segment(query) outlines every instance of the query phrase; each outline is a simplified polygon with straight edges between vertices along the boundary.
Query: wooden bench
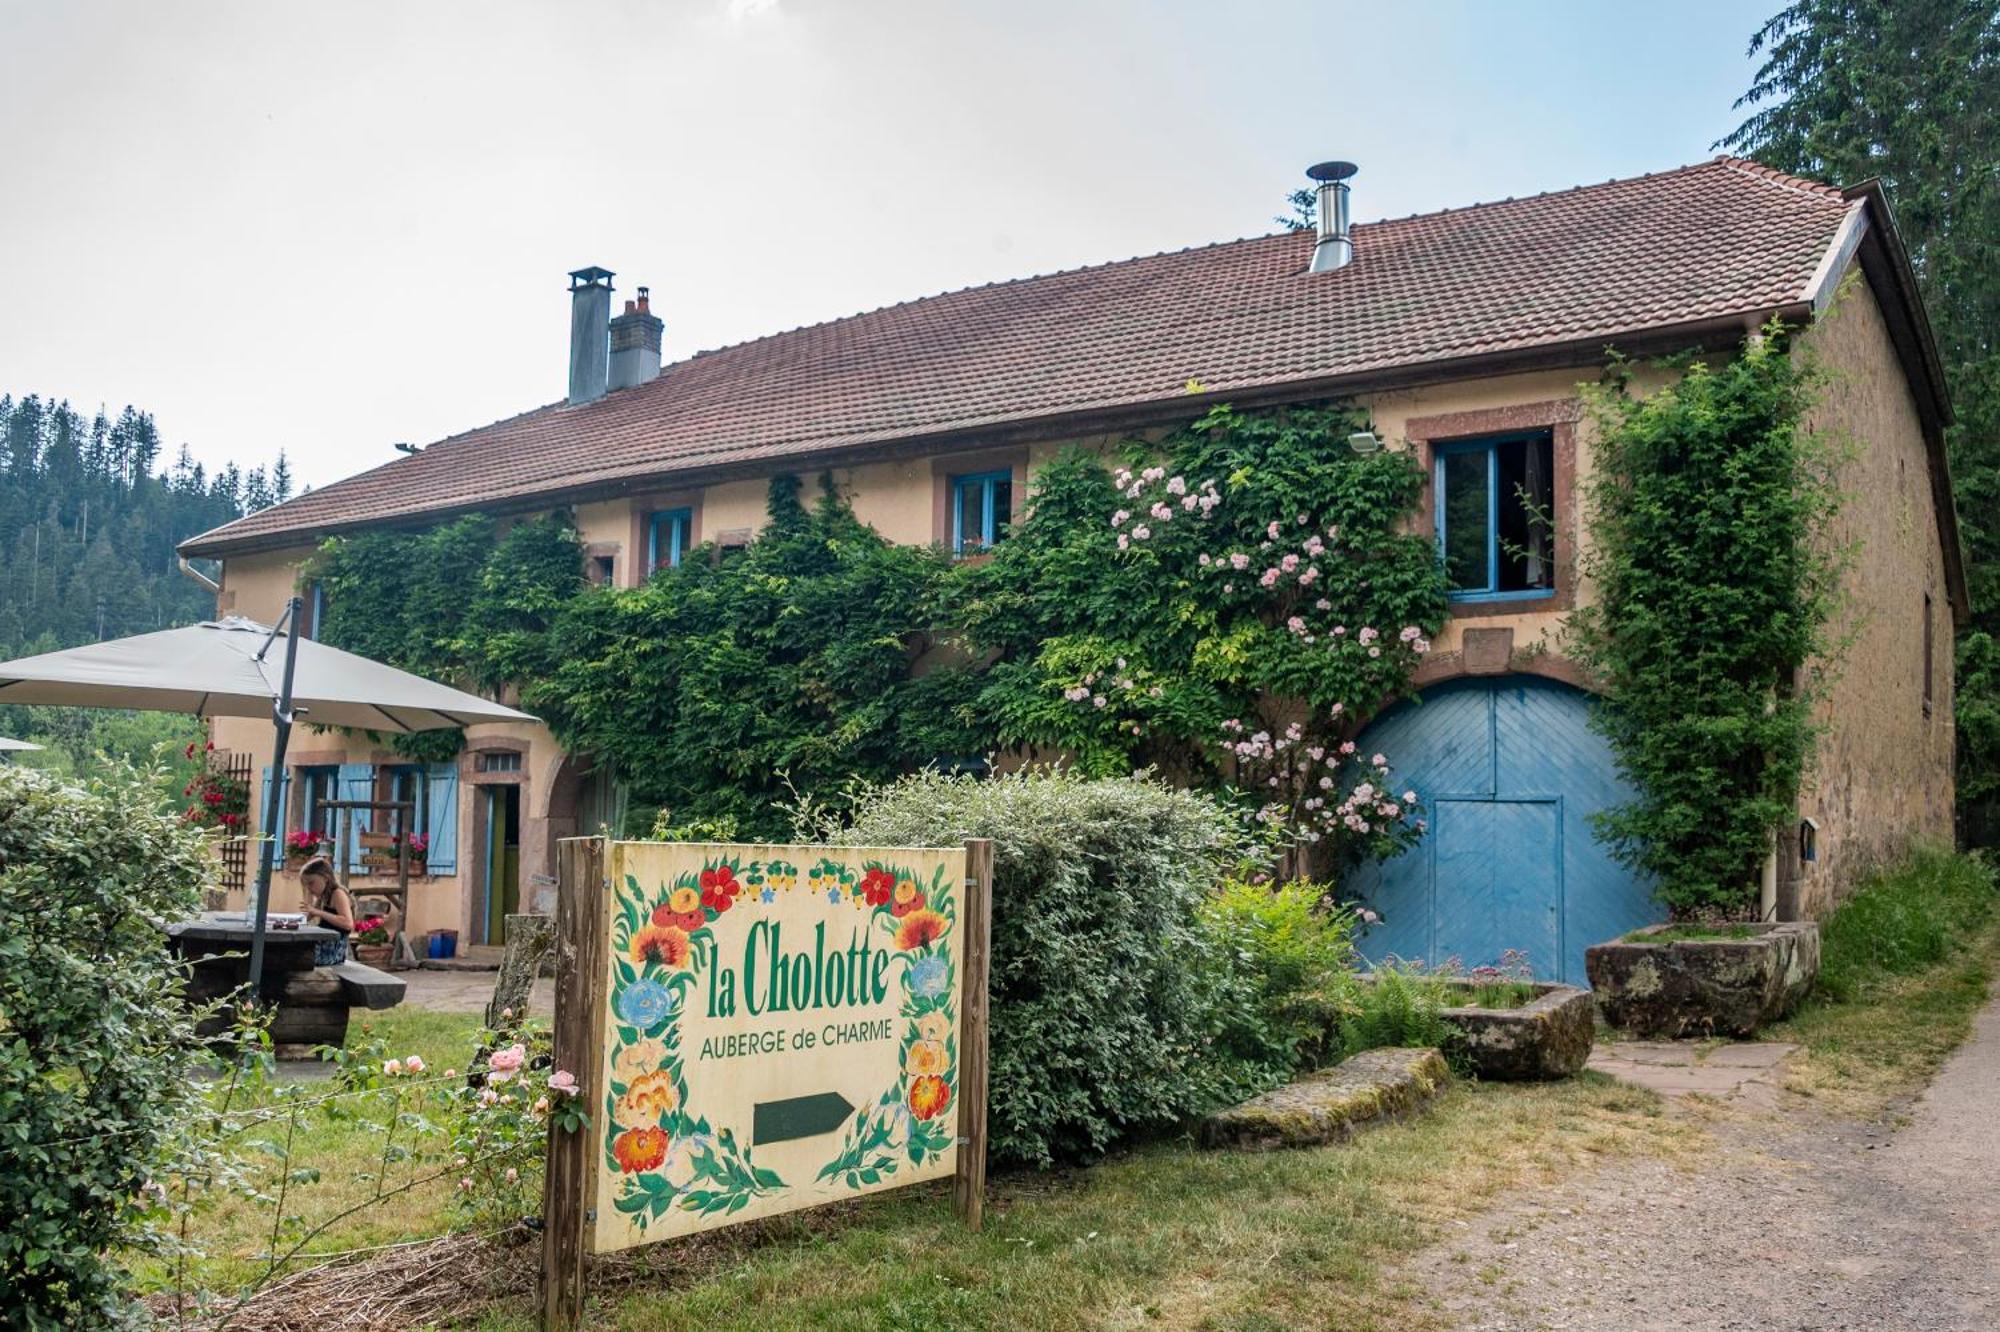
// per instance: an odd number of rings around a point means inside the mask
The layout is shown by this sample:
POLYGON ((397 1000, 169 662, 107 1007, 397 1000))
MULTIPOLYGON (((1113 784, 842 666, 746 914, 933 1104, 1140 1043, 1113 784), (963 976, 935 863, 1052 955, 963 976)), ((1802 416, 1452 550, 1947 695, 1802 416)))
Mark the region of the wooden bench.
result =
POLYGON ((338 979, 342 994, 348 1005, 377 1011, 395 1007, 403 1001, 406 991, 405 980, 352 959, 327 969, 338 979))

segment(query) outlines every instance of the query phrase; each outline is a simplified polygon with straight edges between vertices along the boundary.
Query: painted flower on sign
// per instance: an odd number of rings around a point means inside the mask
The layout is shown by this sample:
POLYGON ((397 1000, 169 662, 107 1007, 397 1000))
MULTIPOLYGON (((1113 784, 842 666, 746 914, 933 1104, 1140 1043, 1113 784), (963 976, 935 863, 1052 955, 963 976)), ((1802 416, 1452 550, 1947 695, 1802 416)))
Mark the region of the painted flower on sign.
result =
POLYGON ((941 1076, 929 1075, 916 1078, 911 1084, 908 1101, 911 1112, 919 1120, 929 1120, 940 1114, 951 1101, 951 1089, 941 1076))
POLYGON ((905 1067, 907 1072, 913 1076, 944 1074, 949 1062, 944 1046, 937 1041, 919 1040, 910 1045, 905 1055, 905 1067))
POLYGON ((895 884, 891 908, 892 914, 898 918, 903 918, 926 907, 924 895, 914 882, 907 878, 895 884))
POLYGON ((934 955, 921 958, 911 965, 908 976, 911 993, 924 1000, 935 1000, 944 994, 949 985, 950 973, 949 965, 944 957, 934 955))
POLYGON ((949 923, 942 915, 927 909, 919 909, 904 917, 896 933, 896 947, 904 951, 913 951, 925 947, 943 937, 949 927, 949 923))
POLYGON ((625 1130, 614 1140, 612 1151, 614 1158, 625 1173, 636 1173, 654 1170, 664 1162, 669 1144, 668 1135, 658 1127, 639 1127, 625 1130))
POLYGON ((673 1076, 667 1069, 658 1069, 635 1077, 618 1103, 618 1117, 621 1123, 640 1125, 657 1123, 660 1116, 677 1108, 679 1099, 673 1076))
POLYGON ((864 875, 861 881, 861 889, 869 907, 879 907, 888 904, 896 887, 896 877, 887 871, 879 868, 871 868, 864 875))
POLYGON ((691 887, 683 887, 674 891, 665 902, 655 908, 651 917, 654 924, 660 926, 672 926, 691 932, 705 924, 706 920, 699 891, 691 887))
POLYGON ((679 1003, 677 994, 656 980, 640 979, 623 989, 617 996, 616 1009, 618 1016, 626 1023, 645 1032, 655 1031, 671 1017, 679 1003))
MULTIPOLYGON (((916 1026, 920 1039, 932 1042, 942 1042, 950 1035, 952 1027, 948 1016, 941 1011, 932 1010, 918 1018, 916 1026)), ((912 968, 913 973, 928 962, 935 961, 942 964, 943 958, 928 959, 912 968)), ((934 999, 935 994, 922 996, 934 999)))
POLYGON ((658 963, 676 971, 687 966, 691 953, 691 947, 688 932, 674 925, 647 925, 634 934, 630 946, 630 957, 638 964, 658 963))

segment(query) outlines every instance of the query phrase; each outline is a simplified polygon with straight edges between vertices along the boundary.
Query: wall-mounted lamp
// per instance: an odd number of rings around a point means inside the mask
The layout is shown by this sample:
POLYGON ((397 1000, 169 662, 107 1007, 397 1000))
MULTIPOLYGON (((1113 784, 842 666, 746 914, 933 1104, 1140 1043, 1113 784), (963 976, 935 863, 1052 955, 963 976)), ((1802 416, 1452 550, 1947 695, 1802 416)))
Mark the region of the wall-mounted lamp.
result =
POLYGON ((1353 453, 1360 456, 1372 455, 1381 449, 1382 441, 1371 429, 1350 433, 1347 439, 1348 446, 1353 453))

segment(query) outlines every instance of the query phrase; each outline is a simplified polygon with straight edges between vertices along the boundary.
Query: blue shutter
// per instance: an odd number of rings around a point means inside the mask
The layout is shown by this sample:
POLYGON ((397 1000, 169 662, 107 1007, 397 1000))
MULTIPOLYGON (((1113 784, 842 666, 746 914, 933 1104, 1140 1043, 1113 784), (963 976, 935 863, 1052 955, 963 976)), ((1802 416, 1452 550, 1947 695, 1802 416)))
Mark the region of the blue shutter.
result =
MULTIPOLYGON (((374 767, 369 764, 341 764, 338 770, 335 799, 345 801, 365 801, 374 799, 374 767)), ((346 832, 341 864, 351 872, 359 872, 360 849, 357 833, 369 826, 369 816, 367 811, 341 811, 346 832)))
POLYGON ((427 867, 432 874, 456 873, 456 843, 458 803, 457 793, 458 787, 456 763, 447 762, 428 765, 425 787, 429 842, 427 867))

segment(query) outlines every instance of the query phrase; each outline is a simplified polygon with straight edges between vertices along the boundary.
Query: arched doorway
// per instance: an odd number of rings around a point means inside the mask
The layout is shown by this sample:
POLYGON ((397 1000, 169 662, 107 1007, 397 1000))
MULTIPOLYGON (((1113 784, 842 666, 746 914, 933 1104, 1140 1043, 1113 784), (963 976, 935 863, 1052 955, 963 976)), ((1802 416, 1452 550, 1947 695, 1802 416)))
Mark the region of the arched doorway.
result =
POLYGON ((1383 918, 1359 943, 1371 961, 1393 956, 1436 965, 1455 958, 1469 968, 1496 962, 1510 948, 1525 952, 1538 978, 1585 984, 1584 949, 1663 917, 1647 881, 1614 859, 1594 834, 1590 815, 1631 798, 1605 740, 1589 728, 1590 695, 1572 686, 1532 675, 1465 678, 1441 685, 1377 718, 1357 741, 1362 752, 1386 754, 1400 784, 1418 792, 1428 825, 1421 842, 1394 860, 1366 866, 1354 875, 1349 886, 1383 918))

